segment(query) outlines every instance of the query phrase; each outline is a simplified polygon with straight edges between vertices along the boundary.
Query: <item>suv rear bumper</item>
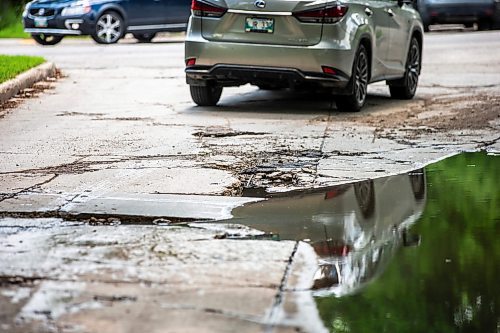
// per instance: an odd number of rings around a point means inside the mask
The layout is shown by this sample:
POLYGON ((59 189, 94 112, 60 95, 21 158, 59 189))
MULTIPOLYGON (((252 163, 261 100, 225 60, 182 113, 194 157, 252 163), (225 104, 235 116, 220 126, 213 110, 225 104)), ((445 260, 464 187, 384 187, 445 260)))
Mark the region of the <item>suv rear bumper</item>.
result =
POLYGON ((185 69, 186 75, 186 80, 188 84, 202 86, 206 85, 227 86, 236 86, 248 83, 256 85, 263 85, 279 87, 293 87, 303 85, 319 86, 324 88, 343 89, 347 87, 350 78, 345 73, 338 71, 336 75, 325 74, 316 72, 305 72, 292 68, 274 67, 224 64, 218 64, 213 66, 190 66, 185 69))

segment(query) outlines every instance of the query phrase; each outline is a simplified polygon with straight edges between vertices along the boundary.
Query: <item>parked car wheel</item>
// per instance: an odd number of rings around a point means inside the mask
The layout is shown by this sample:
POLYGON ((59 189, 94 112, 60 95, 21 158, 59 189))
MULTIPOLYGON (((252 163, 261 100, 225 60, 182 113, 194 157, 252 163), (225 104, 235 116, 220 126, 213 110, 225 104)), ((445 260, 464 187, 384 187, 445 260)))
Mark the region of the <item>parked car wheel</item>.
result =
POLYGON ((59 43, 63 38, 63 36, 59 36, 42 34, 33 34, 32 37, 38 44, 43 45, 55 45, 59 43))
POLYGON ((141 43, 148 43, 152 41, 152 40, 156 35, 156 33, 134 33, 133 35, 135 39, 136 39, 141 43))
POLYGON ((98 19, 96 24, 95 31, 91 36, 97 43, 102 44, 111 44, 115 43, 123 36, 124 32, 124 22, 121 16, 117 12, 109 11, 102 14, 98 19))
POLYGON ((388 82, 390 91, 391 97, 397 99, 410 99, 414 97, 418 84, 419 74, 420 76, 421 56, 421 51, 419 43, 417 39, 413 37, 410 43, 406 64, 406 69, 404 77, 402 79, 388 82))
POLYGON ((190 85, 190 91, 192 99, 198 106, 215 106, 220 99, 222 93, 223 87, 201 86, 196 86, 190 85))
POLYGON ((352 77, 351 77, 353 88, 353 94, 338 96, 336 99, 337 108, 342 111, 359 111, 364 105, 366 101, 368 81, 369 81, 369 61, 368 54, 364 46, 360 44, 353 66, 352 77))

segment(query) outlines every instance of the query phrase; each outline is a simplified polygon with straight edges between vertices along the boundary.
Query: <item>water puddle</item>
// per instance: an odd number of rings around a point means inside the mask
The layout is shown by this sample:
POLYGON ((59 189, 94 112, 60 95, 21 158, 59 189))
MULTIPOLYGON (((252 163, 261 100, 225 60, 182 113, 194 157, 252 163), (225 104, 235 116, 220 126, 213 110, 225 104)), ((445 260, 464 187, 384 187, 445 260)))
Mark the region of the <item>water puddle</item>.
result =
POLYGON ((301 240, 310 243, 318 257, 318 269, 314 278, 313 292, 318 310, 325 326, 333 332, 500 332, 500 293, 498 287, 500 252, 500 157, 483 153, 465 153, 407 174, 372 180, 311 192, 275 197, 232 210, 235 218, 223 222, 237 223, 263 231, 273 239, 301 240))

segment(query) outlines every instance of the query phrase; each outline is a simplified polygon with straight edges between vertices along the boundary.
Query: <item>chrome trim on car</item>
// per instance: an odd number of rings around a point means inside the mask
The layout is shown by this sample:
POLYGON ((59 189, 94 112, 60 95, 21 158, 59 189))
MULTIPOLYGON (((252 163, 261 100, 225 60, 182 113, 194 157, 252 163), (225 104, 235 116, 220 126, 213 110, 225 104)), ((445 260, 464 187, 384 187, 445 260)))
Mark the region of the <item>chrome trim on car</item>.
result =
POLYGON ((80 35, 83 33, 79 30, 75 30, 59 29, 54 29, 46 28, 42 29, 36 28, 27 28, 23 30, 27 33, 34 34, 51 34, 72 35, 80 35))
POLYGON ((43 18, 44 19, 50 20, 56 17, 56 12, 53 13, 55 14, 48 16, 42 16, 34 15, 28 12, 27 13, 27 17, 34 20, 35 19, 43 18))
POLYGON ((45 19, 50 20, 54 18, 55 18, 56 15, 48 16, 35 16, 31 14, 30 15, 28 12, 27 17, 34 20, 35 19, 41 18, 45 19))
POLYGON ((183 28, 187 27, 187 23, 180 23, 176 24, 172 24, 152 25, 147 25, 133 26, 129 26, 127 30, 130 31, 150 30, 159 29, 179 28, 183 28))
POLYGON ((228 13, 240 14, 249 15, 261 15, 280 16, 292 16, 292 13, 290 12, 282 12, 262 11, 252 11, 242 10, 230 9, 229 8, 228 13))

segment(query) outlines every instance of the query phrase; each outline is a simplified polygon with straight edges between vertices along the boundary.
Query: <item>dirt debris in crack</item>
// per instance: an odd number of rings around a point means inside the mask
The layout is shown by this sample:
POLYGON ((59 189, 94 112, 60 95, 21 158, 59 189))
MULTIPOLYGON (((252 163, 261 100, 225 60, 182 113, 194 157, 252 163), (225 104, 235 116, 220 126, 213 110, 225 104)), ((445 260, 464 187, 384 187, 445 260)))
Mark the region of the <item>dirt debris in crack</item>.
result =
POLYGON ((60 70, 56 69, 55 75, 53 77, 49 77, 42 81, 36 82, 33 86, 20 91, 17 95, 5 102, 0 104, 0 119, 4 117, 9 112, 17 107, 21 104, 26 100, 37 97, 41 94, 49 90, 55 89, 55 82, 60 79, 65 77, 60 70))
POLYGON ((490 95, 482 93, 473 94, 469 93, 458 96, 443 96, 430 98, 423 101, 423 103, 412 103, 407 108, 393 112, 380 114, 375 113, 367 115, 359 115, 348 117, 347 120, 357 123, 367 124, 376 128, 374 136, 378 138, 386 138, 413 139, 422 136, 439 132, 462 130, 479 130, 487 128, 493 128, 496 126, 491 122, 500 120, 500 96, 490 95))
MULTIPOLYGON (((207 168, 223 170, 231 173, 237 177, 239 181, 225 191, 223 195, 236 196, 241 196, 243 192, 250 188, 267 188, 272 187, 285 189, 291 187, 311 187, 313 182, 317 164, 319 160, 326 156, 318 150, 279 150, 277 151, 266 151, 244 152, 240 154, 238 162, 230 163, 214 163, 207 162, 202 165, 207 168)), ((220 151, 220 147, 205 145, 205 148, 211 149, 211 155, 218 154, 227 155, 231 155, 231 153, 220 151)))
POLYGON ((15 275, 16 276, 4 275, 0 275, 0 286, 7 286, 11 285, 24 286, 32 286, 39 282, 40 281, 46 279, 43 277, 31 277, 15 275))
POLYGON ((47 210, 49 211, 31 212, 20 212, 0 211, 0 220, 6 218, 27 218, 31 219, 44 218, 57 218, 69 222, 82 223, 94 226, 107 226, 130 225, 148 225, 171 226, 186 226, 190 223, 195 222, 204 222, 208 221, 204 219, 182 218, 163 216, 153 216, 110 214, 96 214, 80 213, 76 214, 57 210, 47 210))
POLYGON ((193 136, 201 138, 207 137, 210 138, 222 138, 226 137, 245 136, 243 135, 250 136, 265 135, 269 133, 260 132, 244 131, 240 131, 234 130, 230 128, 219 126, 210 126, 196 132, 192 133, 193 136))
POLYGON ((111 303, 118 302, 136 302, 138 297, 134 296, 122 295, 119 296, 115 295, 110 296, 102 295, 95 295, 93 298, 94 301, 103 302, 107 302, 111 303))

